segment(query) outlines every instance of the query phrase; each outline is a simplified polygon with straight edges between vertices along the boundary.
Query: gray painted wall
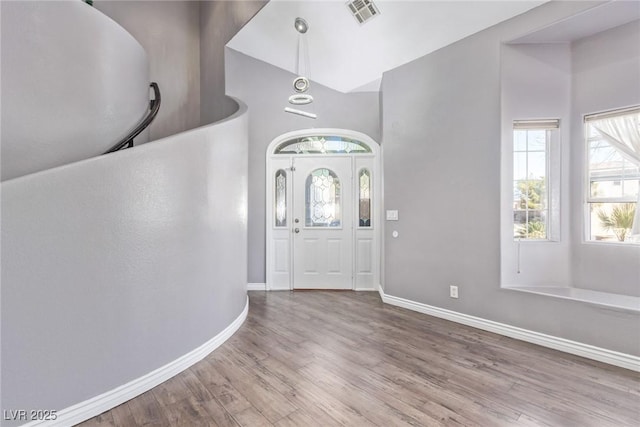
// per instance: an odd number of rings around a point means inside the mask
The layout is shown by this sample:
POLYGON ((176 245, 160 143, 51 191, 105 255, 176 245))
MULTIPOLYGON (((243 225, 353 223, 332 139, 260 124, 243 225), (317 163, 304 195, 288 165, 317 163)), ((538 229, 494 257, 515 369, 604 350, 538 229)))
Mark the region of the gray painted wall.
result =
POLYGON ((149 73, 145 52, 137 41, 119 26, 94 9, 81 2, 0 2, 2 10, 1 41, 2 82, 2 149, 2 181, 92 157, 101 154, 132 130, 148 111, 149 73), (96 41, 100 42, 101 49, 95 50, 96 41))
POLYGON ((236 107, 232 100, 228 99, 225 95, 225 45, 268 1, 252 1, 201 1, 200 18, 200 31, 201 45, 200 49, 201 65, 201 94, 202 106, 200 115, 202 124, 212 123, 231 114, 236 107))
POLYGON ((385 238, 385 292, 395 296, 544 333, 635 355, 640 355, 639 315, 616 311, 573 301, 528 294, 500 288, 500 178, 501 138, 500 61, 501 43, 561 19, 593 5, 585 2, 552 2, 389 72, 383 76, 383 135, 385 187, 385 209, 398 209, 400 219, 393 227, 399 231, 400 238, 385 238), (460 299, 448 298, 449 285, 459 285, 460 299))
POLYGON ((571 274, 570 230, 572 222, 569 213, 569 179, 570 137, 571 67, 570 44, 568 43, 503 45, 501 53, 502 169, 502 194, 513 194, 513 121, 527 119, 560 119, 560 128, 553 137, 550 152, 552 161, 548 172, 551 194, 551 213, 550 236, 554 241, 537 242, 533 241, 516 241, 513 237, 513 198, 502 197, 501 282, 502 286, 571 286, 571 274))
POLYGON ((247 263, 247 154, 248 140, 246 106, 233 119, 106 156, 102 156, 2 183, 1 252, 1 332, 2 410, 63 409, 121 386, 187 354, 217 335, 242 313, 246 303, 247 263))
POLYGON ((151 81, 156 81, 160 86, 162 97, 162 104, 158 115, 150 128, 150 141, 200 126, 200 38, 199 23, 200 1, 111 1, 95 0, 94 6, 122 26, 138 40, 148 54, 151 81))
MULTIPOLYGON (((585 147, 583 127, 583 115, 591 113, 640 104, 640 20, 616 28, 578 41, 572 45, 572 126, 572 192, 571 206, 574 212, 582 212, 585 147)), ((572 230, 574 281, 577 286, 604 291, 640 296, 640 246, 605 245, 590 243, 583 243, 584 225, 583 221, 574 221, 572 230)))
POLYGON ((362 132, 372 137, 375 141, 380 141, 380 111, 379 96, 378 92, 344 94, 312 82, 309 92, 315 99, 314 103, 300 108, 306 111, 316 112, 319 117, 315 120, 283 112, 285 106, 289 106, 288 97, 293 93, 292 84, 294 74, 227 48, 226 60, 227 90, 228 94, 243 100, 248 106, 251 113, 249 123, 249 255, 248 274, 250 283, 265 283, 265 259, 266 255, 265 242, 265 185, 266 149, 273 139, 282 134, 295 130, 316 127, 327 127, 351 129, 362 132))

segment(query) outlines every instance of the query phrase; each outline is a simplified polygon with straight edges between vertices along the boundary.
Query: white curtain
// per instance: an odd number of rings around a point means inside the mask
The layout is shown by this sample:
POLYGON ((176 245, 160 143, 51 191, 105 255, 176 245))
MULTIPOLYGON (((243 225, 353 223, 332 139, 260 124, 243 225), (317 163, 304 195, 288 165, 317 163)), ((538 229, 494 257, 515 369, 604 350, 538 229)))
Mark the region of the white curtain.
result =
MULTIPOLYGON (((625 115, 594 120, 591 124, 602 136, 603 138, 629 160, 640 167, 640 113, 634 113, 625 115)), ((631 233, 632 240, 640 240, 640 190, 636 207, 634 221, 631 233)))

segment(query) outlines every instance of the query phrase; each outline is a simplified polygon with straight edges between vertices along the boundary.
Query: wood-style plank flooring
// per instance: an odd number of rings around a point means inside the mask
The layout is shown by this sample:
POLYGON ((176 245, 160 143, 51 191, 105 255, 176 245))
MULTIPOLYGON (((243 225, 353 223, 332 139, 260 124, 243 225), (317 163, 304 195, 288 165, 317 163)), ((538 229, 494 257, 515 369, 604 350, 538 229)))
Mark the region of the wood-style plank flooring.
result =
POLYGON ((640 375, 631 371, 574 356, 384 304, 375 292, 300 292, 251 292, 248 319, 235 335, 201 362, 150 391, 86 422, 80 426, 338 426, 395 426, 410 425, 433 426, 640 426, 640 375))

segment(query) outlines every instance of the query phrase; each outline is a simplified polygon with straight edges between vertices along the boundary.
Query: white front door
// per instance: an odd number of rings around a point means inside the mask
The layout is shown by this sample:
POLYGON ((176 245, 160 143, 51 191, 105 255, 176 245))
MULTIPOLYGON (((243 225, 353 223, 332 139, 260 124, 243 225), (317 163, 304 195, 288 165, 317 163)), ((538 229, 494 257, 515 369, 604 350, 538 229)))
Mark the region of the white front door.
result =
POLYGON ((294 164, 295 168, 293 175, 293 281, 294 289, 353 289, 352 273, 353 267, 353 212, 354 200, 352 192, 352 161, 350 157, 313 157, 297 157, 294 164))

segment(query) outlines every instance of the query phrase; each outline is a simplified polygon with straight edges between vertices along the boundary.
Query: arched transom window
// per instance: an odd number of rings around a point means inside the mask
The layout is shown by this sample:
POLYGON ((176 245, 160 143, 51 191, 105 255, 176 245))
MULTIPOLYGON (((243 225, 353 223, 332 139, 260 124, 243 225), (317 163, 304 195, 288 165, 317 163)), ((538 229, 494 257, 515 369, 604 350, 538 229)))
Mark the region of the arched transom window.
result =
POLYGON ((371 148, 363 142, 357 140, 339 136, 308 136, 304 137, 294 138, 286 141, 278 145, 274 151, 274 154, 347 154, 370 153, 372 152, 371 148))

